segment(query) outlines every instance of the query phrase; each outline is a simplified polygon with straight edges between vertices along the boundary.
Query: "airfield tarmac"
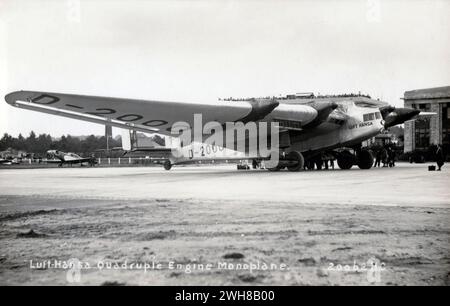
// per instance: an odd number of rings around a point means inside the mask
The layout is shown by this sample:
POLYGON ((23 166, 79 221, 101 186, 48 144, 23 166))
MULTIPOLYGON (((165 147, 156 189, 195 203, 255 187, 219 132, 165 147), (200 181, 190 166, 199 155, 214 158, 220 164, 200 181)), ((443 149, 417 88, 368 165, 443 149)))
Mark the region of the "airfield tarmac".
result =
POLYGON ((426 164, 399 163, 395 168, 336 170, 298 172, 270 172, 262 170, 237 171, 235 165, 175 167, 170 171, 152 167, 130 168, 89 168, 9 169, 5 166, 0 169, 0 285, 78 285, 122 284, 127 285, 399 285, 450 285, 450 169, 445 166, 442 172, 428 172, 426 164), (42 266, 41 263, 62 263, 76 257, 83 265, 80 282, 58 266, 42 266), (383 263, 383 270, 375 277, 362 268, 370 258, 383 263))

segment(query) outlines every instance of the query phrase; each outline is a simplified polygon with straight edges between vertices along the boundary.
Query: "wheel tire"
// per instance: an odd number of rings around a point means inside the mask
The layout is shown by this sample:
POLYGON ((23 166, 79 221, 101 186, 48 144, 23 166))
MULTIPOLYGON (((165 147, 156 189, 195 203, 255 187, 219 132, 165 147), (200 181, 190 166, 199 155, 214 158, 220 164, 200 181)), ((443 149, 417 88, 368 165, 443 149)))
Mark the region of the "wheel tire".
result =
POLYGON ((337 159, 337 163, 340 169, 347 170, 352 168, 354 164, 354 156, 348 151, 344 151, 340 153, 337 159))
POLYGON ((362 150, 358 155, 358 159, 357 164, 360 169, 371 169, 373 165, 374 161, 374 160, 373 156, 371 152, 367 150, 362 150))
POLYGON ((166 160, 163 165, 165 170, 170 170, 172 168, 172 164, 171 164, 170 160, 166 160))
POLYGON ((286 168, 290 171, 299 171, 303 170, 305 161, 303 155, 300 153, 296 151, 291 151, 291 152, 287 154, 286 158, 289 160, 293 160, 297 161, 297 164, 294 166, 289 166, 286 168))

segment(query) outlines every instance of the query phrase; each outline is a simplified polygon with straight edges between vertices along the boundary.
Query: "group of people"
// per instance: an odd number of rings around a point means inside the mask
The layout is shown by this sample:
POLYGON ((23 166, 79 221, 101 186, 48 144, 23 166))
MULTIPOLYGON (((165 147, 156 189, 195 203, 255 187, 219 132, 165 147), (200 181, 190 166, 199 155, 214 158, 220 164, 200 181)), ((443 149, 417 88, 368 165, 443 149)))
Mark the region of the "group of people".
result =
POLYGON ((381 167, 381 162, 383 165, 383 167, 395 167, 396 156, 396 152, 395 151, 392 147, 386 146, 377 151, 376 154, 375 163, 374 167, 381 167))
MULTIPOLYGON (((392 147, 386 146, 376 151, 376 156, 375 163, 374 167, 381 167, 381 164, 383 164, 383 167, 395 167, 396 155, 395 151, 392 147)), ((438 167, 437 171, 441 171, 441 169, 444 164, 446 159, 446 155, 442 145, 438 145, 431 148, 429 158, 434 159, 438 167)))
MULTIPOLYGON (((306 159, 304 165, 304 170, 325 169, 325 170, 332 169, 334 170, 335 162, 335 156, 331 154, 322 154, 312 158, 306 159)), ((396 160, 397 156, 396 152, 394 148, 390 146, 385 146, 380 149, 375 151, 375 162, 374 167, 395 167, 396 160)), ((437 171, 441 171, 441 169, 444 164, 446 157, 446 155, 443 149, 442 145, 438 145, 436 151, 434 151, 434 156, 438 167, 437 171)), ((255 160, 253 162, 253 168, 256 169, 262 166, 255 160)))

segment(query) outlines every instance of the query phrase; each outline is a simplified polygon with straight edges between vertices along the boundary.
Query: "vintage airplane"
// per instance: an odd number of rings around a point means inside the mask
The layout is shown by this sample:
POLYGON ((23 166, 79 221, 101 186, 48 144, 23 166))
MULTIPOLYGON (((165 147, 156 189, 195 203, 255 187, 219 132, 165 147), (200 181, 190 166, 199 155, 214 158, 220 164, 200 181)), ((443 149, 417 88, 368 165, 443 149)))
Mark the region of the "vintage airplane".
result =
MULTIPOLYGON (((12 106, 120 128, 128 130, 175 136, 171 133, 173 126, 182 121, 193 127, 195 114, 201 114, 204 122, 215 122, 223 126, 230 122, 277 122, 279 126, 278 164, 269 170, 278 170, 286 168, 291 171, 298 171, 304 169, 305 161, 325 152, 334 152, 340 169, 348 169, 355 165, 362 169, 370 169, 373 164, 373 157, 369 150, 360 149, 362 142, 375 136, 385 129, 414 118, 420 111, 407 108, 395 108, 383 102, 359 95, 337 96, 292 96, 276 98, 256 98, 237 100, 221 100, 211 103, 190 103, 141 100, 31 91, 15 91, 5 96, 5 100, 12 106)), ((174 137, 175 147, 171 153, 183 152, 185 154, 171 154, 163 165, 168 171, 172 165, 210 159, 239 159, 268 160, 274 152, 264 155, 257 151, 238 150, 203 144, 203 140, 187 144, 180 143, 179 138, 174 137)), ((124 149, 133 150, 130 139, 124 133, 123 142, 124 149)), ((204 140, 211 135, 203 135, 204 140)))
POLYGON ((6 159, 0 158, 0 164, 7 165, 19 164, 20 163, 16 160, 18 159, 6 159))
POLYGON ((61 167, 65 164, 71 165, 76 164, 80 164, 81 167, 85 162, 91 166, 94 166, 97 162, 95 158, 92 157, 88 158, 84 158, 74 153, 66 153, 61 151, 55 150, 50 150, 48 151, 47 152, 47 157, 51 158, 55 158, 53 159, 47 159, 46 162, 49 163, 56 163, 61 167))

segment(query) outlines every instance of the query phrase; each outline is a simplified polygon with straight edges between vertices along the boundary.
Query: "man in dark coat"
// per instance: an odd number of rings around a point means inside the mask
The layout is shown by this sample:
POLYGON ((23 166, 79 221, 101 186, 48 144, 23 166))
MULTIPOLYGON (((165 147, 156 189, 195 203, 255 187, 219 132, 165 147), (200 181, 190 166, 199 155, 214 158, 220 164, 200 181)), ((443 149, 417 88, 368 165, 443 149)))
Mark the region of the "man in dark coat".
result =
POLYGON ((383 167, 387 167, 388 165, 388 151, 385 146, 382 150, 381 156, 382 158, 383 167))
POLYGON ((376 159, 374 168, 375 167, 380 167, 382 158, 382 149, 379 149, 376 153, 376 159))
POLYGON ((444 165, 445 159, 445 155, 443 151, 442 145, 438 145, 436 152, 436 162, 438 167, 438 171, 441 171, 441 167, 444 165))
POLYGON ((390 163, 390 167, 395 167, 396 154, 395 149, 391 148, 390 151, 389 158, 390 160, 389 165, 390 163))

